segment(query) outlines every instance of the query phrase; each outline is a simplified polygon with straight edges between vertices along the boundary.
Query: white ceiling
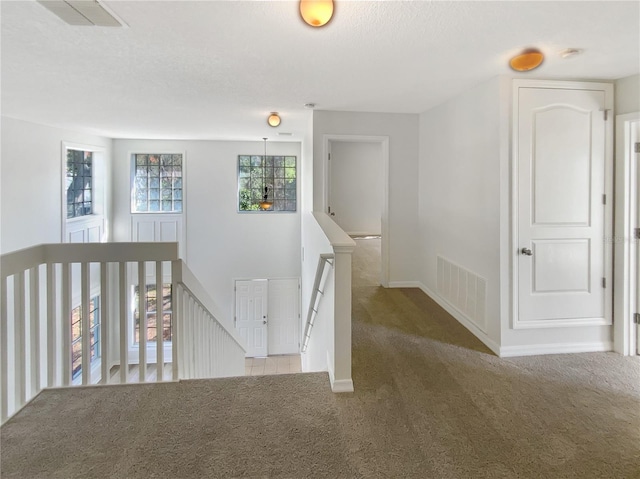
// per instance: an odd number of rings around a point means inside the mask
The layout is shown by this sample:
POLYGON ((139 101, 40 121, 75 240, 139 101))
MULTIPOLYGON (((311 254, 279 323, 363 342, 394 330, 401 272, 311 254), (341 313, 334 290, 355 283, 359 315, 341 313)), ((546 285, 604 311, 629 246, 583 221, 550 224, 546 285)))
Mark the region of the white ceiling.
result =
POLYGON ((277 132, 293 132, 292 141, 303 138, 309 112, 302 105, 313 101, 320 110, 420 113, 487 79, 502 74, 513 75, 507 65, 508 57, 525 47, 538 47, 548 56, 537 72, 517 76, 560 79, 617 79, 640 72, 640 2, 472 1, 337 1, 334 17, 328 26, 316 30, 301 22, 295 1, 109 1, 102 2, 129 25, 123 28, 69 26, 34 0, 12 1, 1 1, 2 115, 119 138, 259 139, 263 136, 281 140, 265 122, 269 111, 280 111, 283 121, 277 132), (564 61, 556 52, 568 47, 584 49, 584 54, 564 61))

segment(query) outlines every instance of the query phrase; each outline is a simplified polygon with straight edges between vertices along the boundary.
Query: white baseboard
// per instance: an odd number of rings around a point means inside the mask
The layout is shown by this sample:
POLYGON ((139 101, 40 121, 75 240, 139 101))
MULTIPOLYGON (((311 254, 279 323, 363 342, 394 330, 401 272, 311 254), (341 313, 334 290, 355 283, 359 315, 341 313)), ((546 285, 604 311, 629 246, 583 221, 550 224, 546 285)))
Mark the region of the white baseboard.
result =
POLYGON ((613 350, 613 342, 599 342, 597 343, 567 343, 545 344, 510 346, 500 347, 499 357, 511 357, 539 355, 575 353, 598 352, 605 352, 613 350))
POLYGON ((334 374, 333 368, 331 364, 329 356, 329 352, 327 350, 327 369, 329 376, 332 392, 337 393, 349 392, 353 392, 354 388, 352 379, 346 379, 336 380, 334 374))
POLYGON ((493 352, 500 357, 500 346, 491 339, 472 322, 463 315, 446 301, 428 288, 423 283, 418 282, 419 286, 418 287, 428 296, 444 309, 488 347, 493 352))
POLYGON ((388 288, 421 288, 421 283, 418 281, 396 281, 392 282, 389 282, 388 288))

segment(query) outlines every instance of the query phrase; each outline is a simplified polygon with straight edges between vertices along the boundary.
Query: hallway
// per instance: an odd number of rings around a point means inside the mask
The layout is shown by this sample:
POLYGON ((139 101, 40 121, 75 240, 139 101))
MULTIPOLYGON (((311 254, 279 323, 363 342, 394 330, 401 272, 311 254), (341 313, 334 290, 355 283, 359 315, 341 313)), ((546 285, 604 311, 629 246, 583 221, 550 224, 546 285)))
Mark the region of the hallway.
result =
POLYGON ((1 428, 1 476, 20 478, 231 478, 411 478, 422 479, 535 478, 625 479, 638 478, 640 450, 640 360, 607 353, 501 359, 494 356, 471 334, 418 289, 384 289, 377 285, 378 241, 358 240, 353 262, 353 369, 354 393, 332 394, 326 373, 241 377, 153 384, 47 390, 1 428))

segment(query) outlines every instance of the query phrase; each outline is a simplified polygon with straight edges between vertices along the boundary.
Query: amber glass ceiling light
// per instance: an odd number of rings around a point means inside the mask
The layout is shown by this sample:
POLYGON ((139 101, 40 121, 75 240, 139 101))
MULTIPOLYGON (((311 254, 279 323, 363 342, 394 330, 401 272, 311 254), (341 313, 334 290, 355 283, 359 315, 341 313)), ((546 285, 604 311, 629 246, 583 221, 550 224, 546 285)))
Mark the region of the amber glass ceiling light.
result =
POLYGON ((272 127, 276 127, 280 125, 281 121, 281 119, 277 112, 272 112, 268 118, 268 124, 272 127))
POLYGON ((311 26, 316 27, 324 26, 326 24, 331 20, 334 9, 333 0, 300 0, 300 13, 304 21, 311 26))
POLYGON ((511 68, 516 71, 521 72, 526 72, 534 69, 541 65, 543 61, 544 57, 543 53, 537 50, 533 49, 529 49, 516 56, 512 57, 509 63, 511 68))

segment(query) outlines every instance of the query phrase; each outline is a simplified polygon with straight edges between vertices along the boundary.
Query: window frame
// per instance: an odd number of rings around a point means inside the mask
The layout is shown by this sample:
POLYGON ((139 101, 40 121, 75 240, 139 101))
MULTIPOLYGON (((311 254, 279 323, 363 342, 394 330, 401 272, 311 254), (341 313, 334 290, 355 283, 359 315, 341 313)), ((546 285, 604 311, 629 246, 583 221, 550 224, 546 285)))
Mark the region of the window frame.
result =
MULTIPOLYGON (((259 154, 238 154, 236 157, 236 213, 241 214, 295 214, 299 212, 300 205, 299 204, 299 160, 298 155, 292 154, 273 154, 269 155, 259 154), (240 161, 240 157, 249 157, 250 159, 254 157, 260 157, 264 161, 265 156, 268 157, 274 158, 278 157, 285 158, 291 157, 295 159, 295 179, 296 183, 295 192, 295 202, 296 206, 295 210, 277 210, 273 209, 265 210, 241 210, 240 207, 240 170, 241 166, 240 161)), ((273 195, 273 187, 270 194, 273 195)), ((271 202, 274 199, 272 195, 271 202)))
MULTIPOLYGON (((76 230, 90 224, 101 221, 108 217, 106 197, 107 193, 106 148, 102 146, 63 141, 61 143, 61 169, 60 173, 61 183, 61 243, 67 243, 69 230, 76 230), (66 184, 67 178, 67 150, 89 151, 93 153, 92 158, 92 213, 90 214, 71 218, 67 218, 67 188, 66 184)), ((106 239, 103 232, 102 242, 106 239)))
POLYGON ((130 165, 129 174, 130 214, 135 215, 181 215, 185 214, 187 205, 186 190, 186 151, 181 151, 157 149, 152 151, 146 150, 142 150, 130 151, 128 155, 130 165), (135 176, 136 170, 135 155, 182 155, 182 211, 135 211, 135 176))

